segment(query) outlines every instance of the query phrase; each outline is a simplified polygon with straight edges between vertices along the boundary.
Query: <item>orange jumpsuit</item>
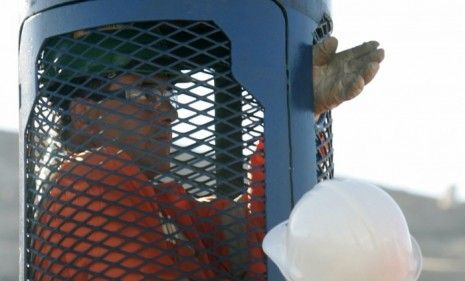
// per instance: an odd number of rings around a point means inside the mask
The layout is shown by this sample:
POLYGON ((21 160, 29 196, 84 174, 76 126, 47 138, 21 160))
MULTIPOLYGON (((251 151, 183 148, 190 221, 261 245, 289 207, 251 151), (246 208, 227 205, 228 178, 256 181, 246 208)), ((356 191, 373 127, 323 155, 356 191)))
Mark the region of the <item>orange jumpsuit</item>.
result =
MULTIPOLYGON (((246 262, 247 272, 244 280, 263 280, 263 274, 266 270, 264 256, 260 246, 264 233, 264 189, 263 158, 262 153, 257 153, 251 157, 251 185, 248 192, 238 200, 222 198, 201 203, 189 196, 183 187, 173 182, 153 186, 127 154, 113 147, 104 147, 91 152, 87 151, 74 156, 60 167, 54 185, 44 200, 33 236, 35 255, 33 262, 34 280, 122 280, 126 281, 147 280, 229 280, 224 273, 232 270, 232 262, 226 258, 233 250, 223 241, 226 235, 221 226, 232 211, 242 208, 247 230, 246 244, 249 252, 246 262)), ((256 152, 264 151, 262 142, 256 152)))

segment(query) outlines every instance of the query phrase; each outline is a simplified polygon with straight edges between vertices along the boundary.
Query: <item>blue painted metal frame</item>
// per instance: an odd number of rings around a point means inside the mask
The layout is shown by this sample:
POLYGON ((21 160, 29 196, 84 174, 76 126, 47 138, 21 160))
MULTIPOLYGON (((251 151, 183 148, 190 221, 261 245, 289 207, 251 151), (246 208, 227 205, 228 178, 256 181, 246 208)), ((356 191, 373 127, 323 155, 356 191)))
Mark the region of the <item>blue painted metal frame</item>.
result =
POLYGON ((308 17, 310 17, 313 21, 318 22, 321 20, 323 13, 328 13, 331 5, 331 0, 275 0, 284 6, 287 11, 291 9, 302 13, 308 17))
POLYGON ((292 178, 293 188, 293 201, 295 202, 317 182, 315 153, 316 147, 314 139, 315 127, 313 113, 313 95, 308 94, 313 92, 312 69, 312 50, 313 32, 318 25, 318 23, 299 11, 292 9, 287 9, 288 21, 288 39, 289 93, 289 119, 291 151, 291 160, 293 164, 292 178))
MULTIPOLYGON (((307 8, 310 2, 322 2, 312 14, 306 12, 293 0, 195 0, 137 0, 133 1, 121 0, 75 1, 59 0, 52 1, 28 0, 20 37, 20 100, 21 107, 20 136, 20 166, 21 218, 22 230, 20 245, 24 246, 24 194, 25 190, 24 175, 24 135, 28 119, 37 93, 36 64, 38 53, 45 39, 60 34, 107 24, 125 22, 163 20, 185 20, 214 21, 230 39, 232 47, 232 71, 236 79, 261 102, 265 109, 266 169, 267 203, 267 219, 268 229, 287 218, 294 202, 316 183, 316 169, 312 91, 311 55, 312 33, 317 26, 319 19, 327 9, 326 1, 310 0, 302 0, 307 8)), ((269 281, 282 280, 282 276, 274 265, 269 261, 269 281)), ((23 264, 24 254, 21 250, 20 280, 24 278, 23 264)))

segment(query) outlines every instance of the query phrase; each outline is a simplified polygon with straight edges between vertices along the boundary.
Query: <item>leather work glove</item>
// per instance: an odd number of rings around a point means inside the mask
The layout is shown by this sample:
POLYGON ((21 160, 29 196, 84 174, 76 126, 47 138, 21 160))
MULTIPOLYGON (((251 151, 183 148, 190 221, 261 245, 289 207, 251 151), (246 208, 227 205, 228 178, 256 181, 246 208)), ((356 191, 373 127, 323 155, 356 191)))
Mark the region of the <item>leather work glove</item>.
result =
POLYGON ((314 111, 316 119, 322 113, 330 110, 342 103, 355 97, 360 94, 366 84, 368 84, 374 77, 379 69, 379 65, 384 58, 384 49, 378 49, 379 43, 375 41, 371 41, 344 51, 336 53, 338 42, 335 37, 329 37, 314 46, 313 51, 313 77, 314 99, 314 111))

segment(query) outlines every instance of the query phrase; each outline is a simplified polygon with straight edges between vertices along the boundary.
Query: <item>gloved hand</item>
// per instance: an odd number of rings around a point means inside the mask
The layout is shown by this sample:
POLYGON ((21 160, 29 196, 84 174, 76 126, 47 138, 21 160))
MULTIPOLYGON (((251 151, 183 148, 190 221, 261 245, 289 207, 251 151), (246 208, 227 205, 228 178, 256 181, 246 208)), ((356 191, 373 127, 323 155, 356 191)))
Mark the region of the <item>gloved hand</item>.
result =
POLYGON ((379 43, 374 40, 344 51, 336 53, 338 42, 336 38, 329 37, 314 46, 313 51, 313 77, 314 99, 314 111, 316 119, 322 113, 330 110, 343 102, 351 99, 360 94, 366 84, 368 84, 374 77, 379 69, 379 65, 384 58, 384 49, 378 49, 379 43))

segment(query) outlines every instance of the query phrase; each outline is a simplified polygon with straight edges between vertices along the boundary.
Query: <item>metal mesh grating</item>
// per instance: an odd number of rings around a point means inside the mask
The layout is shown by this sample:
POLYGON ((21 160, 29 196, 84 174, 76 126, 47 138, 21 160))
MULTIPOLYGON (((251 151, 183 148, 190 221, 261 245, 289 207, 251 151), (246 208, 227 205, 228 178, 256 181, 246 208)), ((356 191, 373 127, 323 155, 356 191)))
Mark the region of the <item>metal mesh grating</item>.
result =
MULTIPOLYGON (((316 142, 317 176, 318 182, 328 179, 332 179, 334 175, 333 149, 332 140, 333 136, 332 131, 332 119, 331 112, 322 113, 316 123, 315 130, 316 142)), ((313 43, 316 44, 331 34, 333 25, 331 18, 325 14, 316 30, 314 32, 313 37, 313 43)))
POLYGON ((37 63, 38 94, 26 129, 25 163, 26 167, 26 277, 31 280, 266 280, 265 258, 260 246, 265 230, 264 159, 264 107, 232 77, 230 61, 230 42, 223 32, 212 22, 165 21, 118 24, 51 37, 42 46, 37 63))

